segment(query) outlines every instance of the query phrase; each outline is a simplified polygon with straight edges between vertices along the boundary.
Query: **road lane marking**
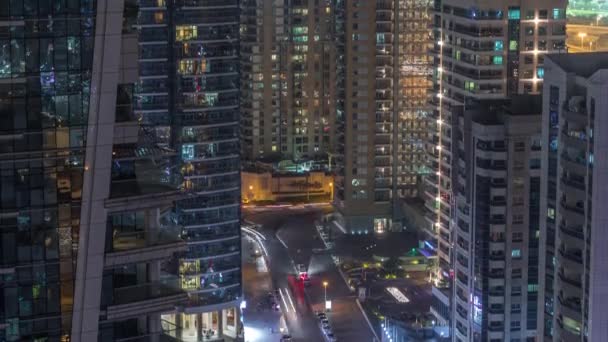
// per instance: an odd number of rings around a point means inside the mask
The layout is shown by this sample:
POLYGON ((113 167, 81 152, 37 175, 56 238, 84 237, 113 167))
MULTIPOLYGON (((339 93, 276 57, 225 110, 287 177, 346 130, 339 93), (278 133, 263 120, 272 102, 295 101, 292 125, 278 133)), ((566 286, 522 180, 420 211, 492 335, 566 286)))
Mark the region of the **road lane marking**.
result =
POLYGON ((281 288, 279 288, 279 293, 282 301, 283 301, 285 308, 286 312, 289 313, 289 308, 285 299, 281 288))
POLYGON ((256 236, 263 240, 266 240, 265 236, 256 230, 248 227, 242 226, 241 229, 246 232, 256 236))
POLYGON ((285 248, 286 249, 288 249, 288 246, 287 245, 280 237, 278 233, 275 234, 276 237, 279 241, 285 248))
POLYGON ((336 221, 333 221, 333 222, 336 226, 337 227, 345 234, 347 234, 347 230, 342 225, 336 221))
POLYGON ((287 288, 285 288, 285 291, 286 293, 292 308, 295 314, 296 310, 295 305, 294 305, 290 294, 287 288))

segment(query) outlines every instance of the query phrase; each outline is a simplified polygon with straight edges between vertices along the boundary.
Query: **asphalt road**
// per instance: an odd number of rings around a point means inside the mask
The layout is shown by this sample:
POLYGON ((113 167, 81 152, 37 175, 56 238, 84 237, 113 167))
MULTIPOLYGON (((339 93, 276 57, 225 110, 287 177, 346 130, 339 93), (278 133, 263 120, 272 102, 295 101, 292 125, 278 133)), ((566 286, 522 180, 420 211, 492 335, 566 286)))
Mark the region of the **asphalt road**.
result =
POLYGON ((317 235, 313 222, 329 211, 329 207, 292 207, 259 211, 249 209, 244 211, 244 219, 262 225, 259 231, 266 237, 265 243, 270 261, 269 266, 275 288, 290 289, 296 311, 285 313, 287 325, 295 341, 325 341, 318 326, 314 311, 323 310, 325 294, 322 282, 327 281, 327 299, 332 300, 332 310, 329 317, 334 334, 339 341, 358 342, 373 341, 374 335, 355 301, 355 296, 350 292, 332 261, 330 255, 325 253, 313 253, 313 250, 322 249, 323 245, 317 235), (294 263, 308 265, 308 271, 311 278, 311 286, 305 289, 295 279, 294 263))

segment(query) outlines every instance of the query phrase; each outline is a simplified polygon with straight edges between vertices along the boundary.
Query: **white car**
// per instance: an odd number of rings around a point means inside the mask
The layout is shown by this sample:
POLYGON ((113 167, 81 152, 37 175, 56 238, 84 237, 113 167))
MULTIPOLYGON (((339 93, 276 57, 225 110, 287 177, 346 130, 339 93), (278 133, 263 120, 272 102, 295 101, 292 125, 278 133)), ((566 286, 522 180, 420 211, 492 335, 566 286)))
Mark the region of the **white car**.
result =
POLYGON ((328 334, 333 332, 332 331, 331 328, 329 324, 323 323, 322 325, 322 329, 328 334))

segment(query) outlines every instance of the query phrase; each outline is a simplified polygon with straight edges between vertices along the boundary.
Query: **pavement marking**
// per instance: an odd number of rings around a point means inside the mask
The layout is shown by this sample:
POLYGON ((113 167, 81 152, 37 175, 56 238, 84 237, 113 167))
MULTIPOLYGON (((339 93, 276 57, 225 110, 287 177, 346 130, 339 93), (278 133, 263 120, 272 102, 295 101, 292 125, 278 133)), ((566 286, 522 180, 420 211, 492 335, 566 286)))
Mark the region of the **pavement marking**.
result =
POLYGON ((289 306, 288 308, 287 303, 285 299, 281 288, 279 288, 279 293, 282 301, 283 301, 285 308, 286 312, 289 313, 289 306))
POLYGON ((291 298, 291 296, 288 289, 286 287, 285 290, 287 297, 289 300, 291 306, 294 312, 295 313, 296 313, 296 309, 291 298))
MULTIPOLYGON (((255 238, 254 240, 256 241, 262 250, 265 256, 268 257, 269 257, 269 254, 263 242, 258 235, 252 234, 255 238)), ((243 230, 247 233, 250 233, 245 230, 243 230)))
POLYGON ((287 249, 289 249, 287 245, 280 237, 278 233, 278 231, 275 235, 276 237, 283 246, 287 249))
POLYGON ((263 240, 266 240, 266 237, 262 234, 256 230, 248 227, 242 226, 241 229, 247 233, 254 235, 257 237, 258 237, 263 240))
POLYGON ((356 303, 363 315, 365 319, 368 324, 370 329, 377 340, 379 341, 381 340, 376 333, 376 332, 367 315, 365 312, 365 311, 360 303, 359 298, 355 299, 356 303))
POLYGON ((334 220, 335 221, 332 221, 338 228, 339 229, 345 234, 347 234, 347 231, 341 224, 334 220))

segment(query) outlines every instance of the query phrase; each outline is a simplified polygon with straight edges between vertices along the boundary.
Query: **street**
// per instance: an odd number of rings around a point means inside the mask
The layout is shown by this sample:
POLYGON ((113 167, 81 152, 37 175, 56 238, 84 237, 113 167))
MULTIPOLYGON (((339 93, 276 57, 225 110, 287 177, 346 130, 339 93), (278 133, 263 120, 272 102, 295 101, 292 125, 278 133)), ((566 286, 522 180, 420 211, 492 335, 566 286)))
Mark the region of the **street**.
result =
MULTIPOLYGON (((288 329, 294 341, 325 341, 314 312, 322 310, 325 305, 325 294, 323 282, 327 282, 327 299, 332 301, 332 309, 328 316, 332 330, 338 341, 373 341, 374 335, 368 323, 356 303, 354 294, 350 292, 334 264, 330 255, 323 252, 314 254, 312 250, 319 251, 324 247, 317 234, 313 223, 329 211, 329 207, 309 206, 301 206, 258 210, 246 209, 243 213, 244 219, 260 225, 259 231, 265 238, 264 244, 268 254, 269 266, 273 287, 285 293, 284 314, 288 329), (296 278, 295 264, 303 264, 308 266, 308 272, 311 278, 311 285, 306 288, 296 278), (289 302, 292 297, 293 303, 289 302)), ((245 281, 245 293, 251 287, 257 287, 257 282, 250 282, 248 277, 245 281)))

